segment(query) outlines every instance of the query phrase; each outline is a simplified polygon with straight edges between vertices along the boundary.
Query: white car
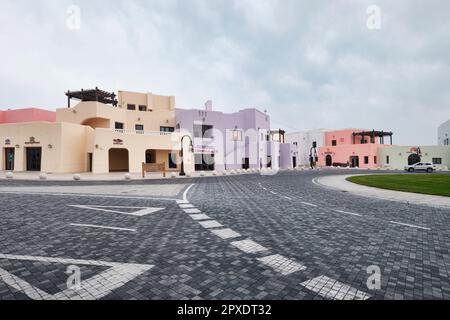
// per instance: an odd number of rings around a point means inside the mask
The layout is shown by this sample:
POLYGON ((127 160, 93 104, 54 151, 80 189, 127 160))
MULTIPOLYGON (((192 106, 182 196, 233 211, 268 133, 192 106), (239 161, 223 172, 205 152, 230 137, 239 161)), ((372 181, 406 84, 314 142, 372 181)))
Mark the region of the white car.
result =
POLYGON ((405 166, 405 171, 411 172, 418 171, 425 171, 429 173, 430 173, 436 170, 436 166, 434 164, 427 162, 421 162, 411 165, 405 166))

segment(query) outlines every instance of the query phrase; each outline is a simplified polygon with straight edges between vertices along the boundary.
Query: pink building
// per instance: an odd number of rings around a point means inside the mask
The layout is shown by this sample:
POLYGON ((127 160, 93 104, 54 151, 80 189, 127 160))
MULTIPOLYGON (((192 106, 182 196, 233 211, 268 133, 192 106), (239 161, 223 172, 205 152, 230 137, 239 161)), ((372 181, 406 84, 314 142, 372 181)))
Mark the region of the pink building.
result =
POLYGON ((56 113, 53 111, 35 108, 24 108, 26 109, 21 109, 0 111, 0 124, 14 123, 35 122, 43 121, 44 122, 56 122, 56 113))
POLYGON ((346 130, 330 131, 325 133, 325 146, 318 148, 319 166, 346 166, 364 168, 376 168, 380 166, 378 156, 378 152, 381 147, 385 146, 385 138, 390 137, 390 143, 392 146, 392 132, 358 129, 344 129, 346 130))

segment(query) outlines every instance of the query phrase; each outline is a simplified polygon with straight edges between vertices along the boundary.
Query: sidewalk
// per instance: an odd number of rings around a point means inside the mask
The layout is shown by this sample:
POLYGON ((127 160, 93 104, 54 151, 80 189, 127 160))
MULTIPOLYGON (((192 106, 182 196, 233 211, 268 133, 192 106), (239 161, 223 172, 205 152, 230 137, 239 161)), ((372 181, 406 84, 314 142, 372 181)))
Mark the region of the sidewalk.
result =
POLYGON ((348 192, 356 195, 384 200, 402 202, 411 204, 424 205, 440 208, 450 209, 450 197, 438 196, 413 193, 398 191, 394 191, 359 185, 346 180, 346 178, 353 176, 361 176, 353 174, 354 175, 340 175, 326 176, 315 179, 315 182, 320 185, 329 188, 348 192))
MULTIPOLYGON (((166 177, 164 178, 162 172, 156 173, 146 173, 145 178, 142 178, 142 173, 135 173, 115 172, 102 174, 84 173, 79 173, 80 179, 82 181, 122 181, 129 177, 127 180, 146 180, 169 179, 181 179, 203 177, 223 176, 223 172, 212 172, 208 171, 206 172, 193 172, 184 177, 179 176, 179 172, 166 172, 166 177)), ((51 181, 73 181, 75 173, 66 173, 62 174, 56 173, 46 173, 44 181, 46 180, 51 181)), ((13 178, 10 180, 41 180, 40 176, 41 172, 13 172, 13 178)), ((257 173, 256 171, 228 170, 226 175, 235 175, 257 173)), ((7 171, 0 171, 0 180, 7 180, 7 171)))

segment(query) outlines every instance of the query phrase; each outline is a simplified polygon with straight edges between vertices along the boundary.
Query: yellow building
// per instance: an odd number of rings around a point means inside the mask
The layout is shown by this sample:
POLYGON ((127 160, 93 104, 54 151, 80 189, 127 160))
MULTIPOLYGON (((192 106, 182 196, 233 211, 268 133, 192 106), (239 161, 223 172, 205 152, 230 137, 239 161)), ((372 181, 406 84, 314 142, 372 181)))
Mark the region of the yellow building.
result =
MULTIPOLYGON (((115 95, 96 89, 94 90, 68 92, 69 108, 56 109, 56 122, 38 121, 0 124, 0 143, 4 144, 0 159, 3 170, 26 171, 40 171, 50 173, 73 173, 85 172, 102 173, 122 171, 134 173, 141 172, 142 163, 164 163, 167 170, 180 171, 181 133, 175 131, 175 100, 173 96, 163 96, 150 93, 140 93, 119 91, 116 101, 115 95), (70 108, 70 101, 73 97, 82 100, 74 107, 70 108)), ((192 155, 189 151, 189 139, 184 139, 184 164, 186 172, 192 172, 194 167, 192 155)))

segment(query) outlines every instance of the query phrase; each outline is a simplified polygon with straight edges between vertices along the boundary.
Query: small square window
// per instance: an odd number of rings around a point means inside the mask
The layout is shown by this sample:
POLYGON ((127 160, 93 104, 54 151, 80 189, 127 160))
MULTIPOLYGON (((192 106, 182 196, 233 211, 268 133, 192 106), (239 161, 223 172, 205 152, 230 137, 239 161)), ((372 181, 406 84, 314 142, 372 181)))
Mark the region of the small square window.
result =
POLYGON ((128 104, 127 107, 128 110, 136 110, 136 106, 133 104, 128 104))
POLYGON ((369 157, 367 156, 364 157, 364 162, 365 164, 369 164, 369 157))
POLYGON ((124 128, 124 124, 119 122, 115 122, 115 129, 118 130, 123 130, 124 128))
POLYGON ((332 146, 337 146, 337 140, 332 140, 332 146))
POLYGON ((143 105, 139 105, 139 111, 147 111, 147 106, 143 105))

